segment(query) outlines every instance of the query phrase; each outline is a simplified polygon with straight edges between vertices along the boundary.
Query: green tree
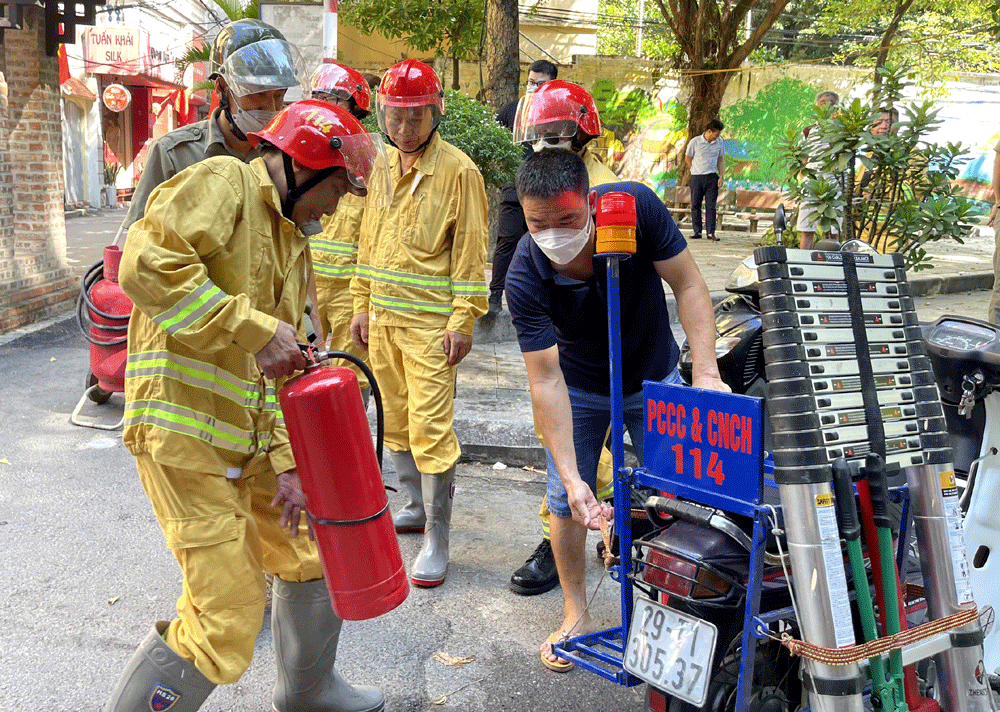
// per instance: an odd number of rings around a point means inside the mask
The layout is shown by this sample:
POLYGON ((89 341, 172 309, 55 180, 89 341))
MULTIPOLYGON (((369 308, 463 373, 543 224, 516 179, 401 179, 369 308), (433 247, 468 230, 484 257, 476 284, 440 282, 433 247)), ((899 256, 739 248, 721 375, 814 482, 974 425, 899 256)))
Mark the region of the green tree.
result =
POLYGON ((508 103, 517 99, 520 82, 519 45, 519 13, 517 0, 486 0, 486 29, 489 39, 485 44, 486 66, 489 79, 484 91, 484 98, 497 112, 508 103))
POLYGON ((483 20, 483 3, 470 0, 360 0, 349 0, 339 4, 339 13, 343 20, 364 32, 376 31, 390 39, 401 39, 416 51, 432 53, 435 57, 450 56, 452 61, 452 89, 459 89, 459 61, 477 58, 483 20))
POLYGON ((632 56, 637 55, 645 57, 663 58, 675 56, 679 48, 669 28, 654 10, 652 15, 639 16, 639 0, 600 0, 598 12, 597 53, 603 55, 632 56), (637 48, 641 24, 641 48, 637 48))
POLYGON ((858 99, 825 115, 817 108, 817 123, 806 139, 799 130, 790 129, 781 144, 782 161, 788 170, 789 197, 803 206, 817 210, 817 234, 835 232, 839 217, 844 221, 840 232, 843 239, 861 238, 887 252, 900 252, 909 268, 922 269, 930 267, 923 245, 929 241, 952 239, 962 243, 961 236, 969 229, 974 206, 971 200, 962 196, 952 181, 957 177, 965 150, 958 144, 932 144, 926 137, 941 123, 931 102, 903 103, 903 94, 915 79, 906 69, 879 69, 883 84, 872 89, 865 103, 858 99), (899 121, 888 135, 872 135, 871 127, 883 115, 883 107, 899 111, 899 121))
MULTIPOLYGON (((675 56, 675 64, 681 69, 682 83, 689 109, 687 129, 689 137, 701 134, 709 121, 719 115, 724 94, 732 78, 754 50, 760 45, 765 35, 783 12, 790 0, 702 0, 698 2, 687 0, 654 0, 677 43, 679 51, 675 56), (746 22, 753 9, 753 23, 746 22)), ((683 161, 680 165, 680 183, 687 184, 689 170, 683 161)))
MULTIPOLYGON (((838 40, 830 46, 829 56, 836 62, 879 69, 892 65, 910 65, 919 86, 929 87, 937 86, 946 75, 955 71, 994 71, 1000 56, 994 40, 995 28, 990 18, 997 15, 1000 4, 995 0, 893 0, 883 3, 873 3, 869 0, 842 0, 824 3, 810 27, 804 28, 800 36, 814 39, 828 37, 838 40)), ((882 74, 876 70, 872 78, 877 88, 882 82, 882 74)))

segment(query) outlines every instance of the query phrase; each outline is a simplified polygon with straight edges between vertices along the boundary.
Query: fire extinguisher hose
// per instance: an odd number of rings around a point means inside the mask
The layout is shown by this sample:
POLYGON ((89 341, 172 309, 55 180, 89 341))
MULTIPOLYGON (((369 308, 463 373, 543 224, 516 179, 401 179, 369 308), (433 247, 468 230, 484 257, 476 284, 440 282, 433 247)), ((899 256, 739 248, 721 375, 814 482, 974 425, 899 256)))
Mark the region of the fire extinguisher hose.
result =
POLYGON ((120 315, 105 313, 95 306, 89 295, 92 287, 104 278, 104 262, 102 260, 97 262, 88 269, 83 278, 79 295, 77 301, 77 309, 76 316, 78 325, 83 335, 89 342, 98 346, 117 346, 123 344, 127 341, 127 335, 107 340, 99 340, 90 335, 89 328, 85 325, 84 320, 93 321, 88 317, 84 316, 84 305, 93 313, 114 323, 107 325, 95 324, 95 328, 108 332, 126 332, 131 314, 120 315))

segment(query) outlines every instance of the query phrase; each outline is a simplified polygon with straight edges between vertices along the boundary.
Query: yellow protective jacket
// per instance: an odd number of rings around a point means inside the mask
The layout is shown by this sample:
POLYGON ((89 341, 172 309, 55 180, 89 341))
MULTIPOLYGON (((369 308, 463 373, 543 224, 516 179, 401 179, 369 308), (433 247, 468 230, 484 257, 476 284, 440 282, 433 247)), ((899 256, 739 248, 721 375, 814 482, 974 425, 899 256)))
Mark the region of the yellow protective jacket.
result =
POLYGON ((155 188, 184 169, 207 158, 215 156, 233 156, 248 163, 260 155, 255 148, 244 158, 238 155, 227 144, 222 130, 218 125, 218 118, 223 109, 217 108, 207 119, 175 129, 159 138, 151 145, 139 180, 134 190, 124 224, 127 228, 143 216, 148 199, 155 188))
POLYGON ((584 151, 583 158, 588 174, 590 187, 593 188, 599 185, 620 182, 619 177, 612 172, 588 146, 584 151))
MULTIPOLYGON (((317 305, 331 349, 347 351, 366 361, 366 351, 354 346, 351 340, 349 329, 353 313, 353 301, 350 291, 350 282, 356 272, 359 234, 365 207, 365 198, 348 193, 341 197, 335 214, 321 217, 322 232, 309 238, 317 296, 317 305)), ((368 381, 362 370, 352 363, 337 361, 336 365, 348 366, 354 370, 361 388, 369 387, 368 381)))
POLYGON ((443 140, 436 134, 407 174, 400 177, 400 154, 395 148, 389 148, 390 171, 394 184, 391 204, 386 208, 367 207, 362 222, 358 256, 358 271, 351 284, 355 313, 368 312, 373 320, 385 326, 431 326, 446 323, 446 330, 472 335, 476 318, 487 312, 487 290, 485 279, 487 244, 487 204, 483 179, 477 167, 463 152, 443 140))
POLYGON ((365 204, 365 199, 347 192, 341 199, 334 214, 323 216, 320 221, 324 231, 309 238, 315 276, 318 287, 321 283, 342 285, 347 288, 356 271, 358 243, 365 204))
POLYGON ((307 238, 281 213, 279 197, 262 158, 248 165, 230 157, 209 158, 177 174, 153 192, 145 216, 133 225, 128 234, 119 275, 121 286, 135 304, 129 325, 124 443, 133 454, 148 452, 157 463, 218 474, 245 465, 254 454, 266 453, 277 474, 296 467, 276 399, 276 383, 264 379, 253 356, 274 336, 279 319, 300 328, 306 296, 309 255, 307 238))

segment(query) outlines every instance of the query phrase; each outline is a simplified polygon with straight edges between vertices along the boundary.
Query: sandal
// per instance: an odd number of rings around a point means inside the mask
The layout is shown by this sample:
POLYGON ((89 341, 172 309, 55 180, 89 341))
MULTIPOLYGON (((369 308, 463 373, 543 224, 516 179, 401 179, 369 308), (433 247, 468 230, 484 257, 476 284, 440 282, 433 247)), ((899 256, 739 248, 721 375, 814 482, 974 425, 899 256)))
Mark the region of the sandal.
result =
MULTIPOLYGON (((543 665, 550 670, 559 673, 567 673, 575 667, 574 663, 560 658, 554 661, 547 658, 545 652, 540 651, 540 658, 543 665)), ((560 632, 554 632, 549 637, 547 641, 550 647, 548 651, 552 652, 552 645, 561 641, 562 637, 560 632)))

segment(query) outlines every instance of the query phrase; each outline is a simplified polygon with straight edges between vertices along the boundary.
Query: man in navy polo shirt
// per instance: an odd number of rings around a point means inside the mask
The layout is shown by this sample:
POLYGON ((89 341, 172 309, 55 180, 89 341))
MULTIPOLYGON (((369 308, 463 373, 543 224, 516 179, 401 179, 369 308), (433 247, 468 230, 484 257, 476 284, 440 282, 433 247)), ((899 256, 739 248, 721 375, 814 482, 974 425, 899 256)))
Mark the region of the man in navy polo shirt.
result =
POLYGON ((729 391, 720 377, 715 356, 715 320, 708 289, 677 227, 656 194, 641 184, 628 182, 605 185, 590 191, 585 163, 571 151, 556 149, 533 154, 519 168, 515 184, 531 238, 520 241, 506 279, 507 300, 527 369, 534 411, 547 447, 549 508, 552 514, 551 538, 564 598, 564 622, 541 647, 541 662, 549 669, 563 673, 573 666, 552 653, 551 642, 596 631, 586 606, 584 549, 588 529, 598 529, 600 516, 611 516, 611 509, 597 500, 593 491, 598 459, 610 418, 606 271, 602 259, 595 259, 594 212, 598 195, 621 190, 637 198, 637 253, 620 264, 623 379, 626 424, 640 460, 642 456, 642 380, 680 381, 675 371, 679 350, 671 331, 662 280, 668 283, 676 299, 681 322, 692 348, 694 387, 729 391))

